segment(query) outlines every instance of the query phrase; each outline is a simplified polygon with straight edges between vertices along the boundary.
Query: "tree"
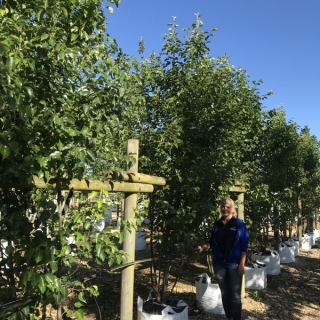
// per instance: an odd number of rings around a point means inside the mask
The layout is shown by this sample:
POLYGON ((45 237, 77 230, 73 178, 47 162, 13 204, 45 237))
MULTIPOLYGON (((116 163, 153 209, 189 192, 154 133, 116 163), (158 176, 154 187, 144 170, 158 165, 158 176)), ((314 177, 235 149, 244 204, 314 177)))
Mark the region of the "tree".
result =
MULTIPOLYGON (((202 30, 202 22, 198 16, 196 21, 189 29, 184 29, 185 37, 183 41, 179 38, 176 22, 173 21, 165 38, 162 53, 158 56, 152 54, 149 59, 143 60, 137 72, 144 81, 146 105, 147 111, 135 133, 140 142, 141 149, 140 156, 146 160, 141 164, 142 170, 166 177, 166 187, 156 191, 152 198, 151 205, 154 237, 161 233, 161 239, 152 238, 156 245, 157 255, 163 257, 159 264, 154 266, 154 270, 169 270, 170 266, 167 262, 184 253, 189 253, 196 244, 206 239, 207 235, 203 233, 200 241, 198 231, 204 221, 209 221, 210 227, 220 198, 228 193, 228 189, 238 175, 251 171, 251 152, 257 142, 255 136, 261 126, 261 97, 255 84, 249 85, 246 71, 230 65, 227 57, 211 58, 208 43, 213 33, 202 30)), ((158 287, 159 299, 163 299, 168 285, 165 280, 162 287, 158 282, 153 283, 158 287)))
MULTIPOLYGON (((2 187, 9 183, 29 182, 33 175, 46 179, 51 176, 72 178, 84 176, 94 165, 97 159, 103 159, 105 168, 122 168, 129 159, 120 151, 121 143, 117 138, 121 130, 118 115, 124 90, 120 62, 116 57, 121 55, 114 40, 106 36, 105 21, 101 0, 75 1, 71 0, 50 2, 35 0, 26 2, 3 0, 0 6, 0 158, 0 179, 2 187)), ((79 319, 83 317, 81 307, 85 301, 85 292, 95 295, 99 293, 95 287, 84 287, 71 283, 70 272, 73 263, 78 258, 86 259, 89 264, 101 263, 106 259, 110 264, 124 260, 126 255, 116 246, 122 239, 121 232, 113 236, 91 232, 92 219, 99 219, 104 213, 103 194, 95 200, 96 207, 84 205, 74 210, 73 214, 62 220, 61 216, 64 199, 62 193, 58 192, 59 215, 54 212, 56 208, 49 199, 56 196, 53 190, 37 191, 33 192, 3 187, 0 191, 2 238, 7 240, 6 255, 0 264, 9 266, 1 276, 1 289, 2 301, 11 301, 19 297, 33 297, 45 307, 49 302, 61 307, 61 301, 68 295, 70 286, 78 292, 78 301, 73 312, 79 319), (68 243, 69 235, 73 235, 75 243, 68 243), (72 249, 77 249, 75 257, 72 249)), ((37 309, 32 310, 28 306, 14 316, 22 318, 27 314, 37 314, 37 309)), ((120 0, 110 0, 109 3, 118 5, 120 0)), ((59 307, 58 319, 63 316, 59 307)))
MULTIPOLYGON (((256 171, 251 177, 251 191, 247 194, 250 205, 250 215, 253 222, 252 229, 257 230, 250 234, 259 236, 262 224, 268 230, 270 222, 273 226, 275 239, 275 247, 279 246, 280 236, 280 231, 282 231, 282 237, 286 237, 286 230, 289 229, 289 225, 295 224, 295 219, 298 218, 298 225, 301 225, 302 211, 302 193, 309 194, 309 201, 305 201, 313 208, 317 206, 315 201, 316 187, 319 183, 317 174, 318 170, 319 150, 315 137, 311 137, 308 129, 304 129, 299 133, 299 127, 293 120, 287 123, 284 110, 281 108, 277 110, 271 110, 265 113, 263 129, 259 138, 259 144, 257 144, 256 157, 259 161, 259 165, 256 171)), ((267 245, 270 240, 266 234, 262 245, 267 245)), ((300 242, 301 240, 302 230, 300 226, 300 242)), ((314 209, 307 209, 314 213, 314 209)))

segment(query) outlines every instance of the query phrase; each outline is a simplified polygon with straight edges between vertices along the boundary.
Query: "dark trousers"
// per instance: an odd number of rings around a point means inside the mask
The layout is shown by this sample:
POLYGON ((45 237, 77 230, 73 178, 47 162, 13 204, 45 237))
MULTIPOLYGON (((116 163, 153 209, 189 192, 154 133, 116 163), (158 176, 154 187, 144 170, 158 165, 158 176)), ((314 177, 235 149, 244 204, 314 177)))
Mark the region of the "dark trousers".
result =
POLYGON ((242 276, 238 276, 237 265, 231 265, 233 266, 226 265, 222 265, 214 263, 214 271, 221 291, 222 297, 222 301, 225 313, 228 319, 241 320, 242 303, 241 302, 241 294, 242 276))

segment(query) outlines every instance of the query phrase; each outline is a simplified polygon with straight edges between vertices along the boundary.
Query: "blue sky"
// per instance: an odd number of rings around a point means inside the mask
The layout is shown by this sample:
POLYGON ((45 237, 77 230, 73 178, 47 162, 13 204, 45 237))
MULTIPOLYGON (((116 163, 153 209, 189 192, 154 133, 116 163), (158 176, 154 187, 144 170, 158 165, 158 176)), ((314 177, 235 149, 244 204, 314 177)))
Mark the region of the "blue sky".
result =
POLYGON ((210 47, 212 57, 226 55, 230 57, 231 64, 247 70, 251 80, 264 80, 260 90, 261 95, 271 90, 275 93, 263 102, 266 109, 283 107, 287 116, 287 120, 294 120, 300 127, 309 126, 310 132, 320 140, 320 0, 171 0, 156 1, 152 0, 122 0, 119 7, 114 9, 113 15, 107 14, 107 32, 116 39, 119 45, 126 54, 138 56, 137 50, 140 37, 144 38, 146 49, 146 57, 152 51, 160 52, 163 42, 163 36, 168 30, 168 25, 174 15, 180 29, 188 27, 195 22, 196 13, 200 13, 205 29, 210 30, 212 26, 218 29, 212 39, 210 47))

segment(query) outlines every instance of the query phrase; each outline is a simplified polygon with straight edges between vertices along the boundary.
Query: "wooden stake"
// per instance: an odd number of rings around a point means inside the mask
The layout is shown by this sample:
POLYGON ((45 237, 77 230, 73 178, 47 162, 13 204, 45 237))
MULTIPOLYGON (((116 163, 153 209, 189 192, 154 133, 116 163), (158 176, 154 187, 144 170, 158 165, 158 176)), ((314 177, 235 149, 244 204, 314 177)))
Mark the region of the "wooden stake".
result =
MULTIPOLYGON (((134 265, 130 265, 122 271, 121 288, 121 301, 120 320, 132 320, 133 316, 133 304, 134 282, 134 265)), ((124 219, 129 221, 135 225, 135 210, 137 206, 137 193, 125 193, 125 202, 124 219)), ((131 228, 130 232, 126 229, 124 238, 123 249, 128 255, 128 263, 135 261, 135 236, 136 234, 135 229, 131 228)), ((127 147, 127 155, 133 156, 136 160, 135 164, 130 168, 127 169, 136 174, 138 171, 138 151, 139 147, 138 140, 132 140, 128 140, 127 147)))
MULTIPOLYGON (((238 203, 238 218, 243 220, 244 222, 244 193, 240 193, 237 195, 238 203)), ((242 279, 241 294, 241 298, 244 298, 245 296, 245 276, 244 274, 242 279)))

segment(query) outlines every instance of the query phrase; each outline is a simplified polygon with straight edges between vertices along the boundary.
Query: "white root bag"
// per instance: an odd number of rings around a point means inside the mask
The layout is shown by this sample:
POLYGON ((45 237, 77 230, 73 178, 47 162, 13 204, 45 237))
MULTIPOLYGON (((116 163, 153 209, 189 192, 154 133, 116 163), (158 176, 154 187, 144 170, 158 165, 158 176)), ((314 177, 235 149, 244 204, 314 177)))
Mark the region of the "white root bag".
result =
POLYGON ((138 296, 137 305, 137 320, 187 320, 189 319, 188 314, 188 308, 187 304, 183 301, 179 300, 177 304, 177 307, 184 307, 183 311, 178 313, 174 311, 172 307, 168 305, 161 311, 161 314, 151 314, 144 311, 143 310, 143 303, 144 303, 143 299, 138 296))
POLYGON ((310 236, 308 234, 304 234, 303 238, 302 236, 302 241, 301 248, 305 250, 309 250, 311 249, 310 240, 310 236))
POLYGON ((218 283, 211 283, 211 278, 205 273, 200 276, 196 278, 195 282, 196 288, 196 299, 201 308, 204 312, 216 314, 223 314, 225 313, 223 308, 221 296, 221 292, 218 283))
POLYGON ((294 250, 294 255, 297 256, 299 255, 299 242, 295 240, 290 238, 290 240, 289 238, 286 242, 285 240, 285 244, 287 244, 291 246, 293 246, 294 250))
POLYGON ((291 263, 295 261, 295 254, 294 247, 292 246, 290 246, 284 243, 280 243, 279 249, 280 257, 280 263, 291 263))
POLYGON ((312 232, 310 233, 308 233, 308 234, 310 238, 310 247, 314 246, 315 244, 315 240, 316 238, 314 233, 312 232))
POLYGON ((263 255, 261 251, 257 254, 253 254, 252 256, 252 260, 254 261, 258 261, 263 263, 266 265, 266 269, 267 275, 278 275, 281 273, 280 264, 280 258, 279 253, 275 250, 270 250, 270 255, 263 255))
POLYGON ((253 263, 253 267, 249 267, 245 266, 245 288, 250 289, 259 290, 263 289, 267 287, 267 276, 266 265, 264 264, 253 263))

